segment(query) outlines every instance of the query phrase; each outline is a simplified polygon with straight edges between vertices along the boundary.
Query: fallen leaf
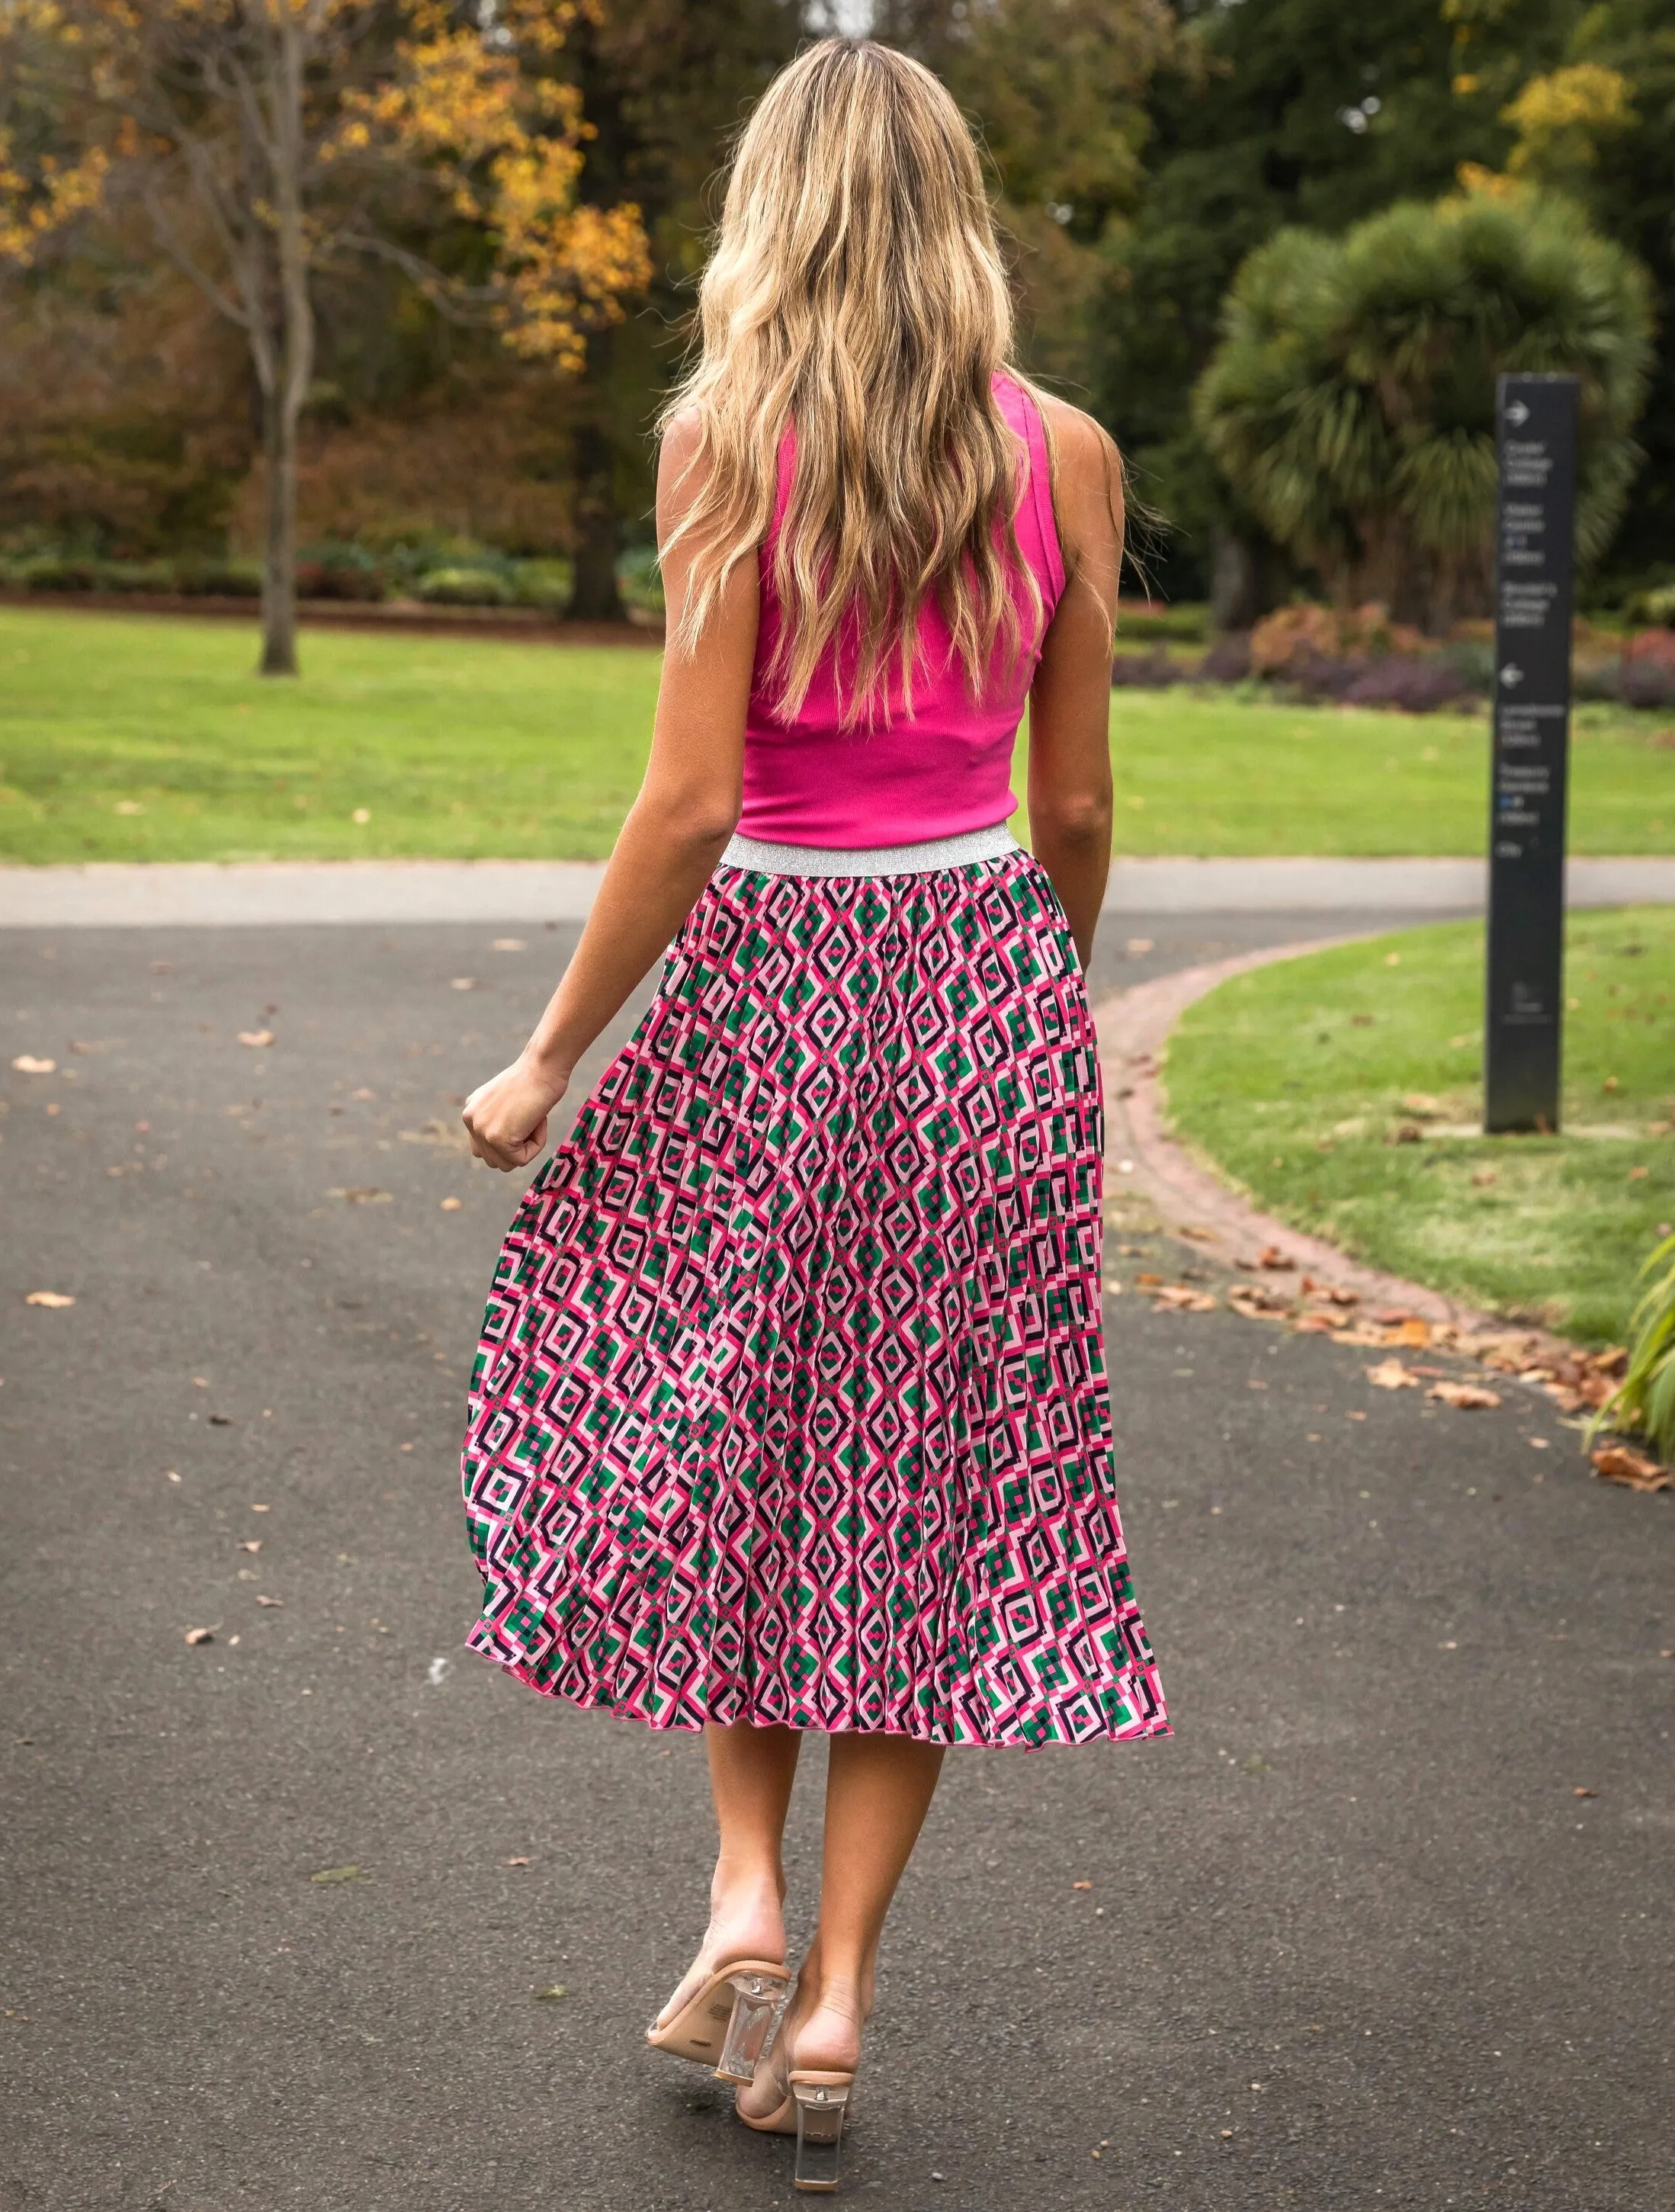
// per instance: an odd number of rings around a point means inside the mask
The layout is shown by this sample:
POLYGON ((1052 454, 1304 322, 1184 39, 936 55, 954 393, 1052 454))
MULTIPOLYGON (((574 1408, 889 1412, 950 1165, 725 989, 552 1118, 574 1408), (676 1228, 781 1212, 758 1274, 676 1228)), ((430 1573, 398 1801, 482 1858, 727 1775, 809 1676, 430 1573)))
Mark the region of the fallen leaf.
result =
POLYGON ((275 1033, 266 1029, 242 1030, 238 1033, 238 1042, 243 1046, 252 1048, 261 1048, 270 1047, 275 1042, 275 1033))
POLYGON ((1472 1187, 1485 1188, 1495 1185, 1497 1181, 1496 1170, 1491 1169, 1477 1171, 1471 1176, 1472 1187))
POLYGON ((1573 1795, 1575 1798, 1583 1799, 1597 1798, 1599 1792, 1592 1788, 1578 1786, 1573 1789, 1573 1795))
POLYGON ((1391 1391, 1410 1387, 1420 1388, 1420 1379, 1398 1359, 1391 1358, 1364 1370, 1368 1379, 1375 1387, 1391 1391))
POLYGON ((322 1869, 312 1873, 309 1877, 311 1882, 321 1885, 366 1881, 372 1878, 358 1864, 322 1869))
POLYGON ((509 1868, 520 1868, 529 1866, 531 1862, 528 1856, 513 1856, 507 1859, 503 1863, 509 1868))
POLYGON ((1631 1167, 1628 1171, 1628 1179, 1632 1180, 1645 1179, 1649 1174, 1649 1170, 1645 1165, 1631 1167))
POLYGON ((543 1989, 537 1990, 533 1992, 536 2001, 549 2001, 564 1998, 567 1994, 566 1985, 555 1984, 543 1989))
POLYGON ((24 1301, 27 1305, 53 1310, 60 1310, 74 1306, 76 1302, 74 1294, 64 1294, 45 1290, 28 1292, 24 1301))
POLYGON ((258 1594, 257 1603, 262 1607, 282 1608, 283 1601, 273 1596, 258 1594))
POLYGON ((1174 1310, 1199 1313, 1217 1310, 1217 1302, 1213 1295, 1193 1290, 1187 1286, 1164 1284, 1153 1292, 1155 1310, 1174 1310))
POLYGON ((1387 1138, 1387 1142, 1397 1146, 1418 1143, 1423 1140, 1423 1128, 1416 1121, 1405 1121, 1397 1125, 1387 1138))
POLYGON ((1444 1380, 1434 1383, 1426 1394, 1429 1400, 1442 1402, 1458 1409, 1491 1408, 1499 1407, 1502 1402, 1499 1394, 1484 1387, 1460 1381, 1444 1380))
POLYGON ((1271 1245, 1265 1248, 1258 1255, 1258 1265, 1262 1268, 1276 1271, 1285 1271, 1294 1269, 1297 1264, 1295 1259, 1276 1246, 1271 1245))
POLYGON ((1648 1455, 1628 1445, 1618 1443, 1594 1451, 1589 1455, 1597 1476, 1640 1492, 1658 1492, 1675 1486, 1675 1471, 1657 1462, 1648 1455))
POLYGON ((470 991, 479 987, 476 978, 468 976, 452 979, 451 988, 457 991, 470 991))
POLYGON ((251 1554, 258 1553, 262 1547, 261 1540, 240 1540, 237 1547, 251 1554))
POLYGON ((1333 1334, 1344 1325, 1338 1316, 1315 1313, 1302 1315, 1296 1323, 1296 1333, 1311 1334, 1333 1334))
POLYGON ((196 1646, 213 1642, 215 1630, 209 1626, 188 1628, 184 1633, 184 1640, 188 1645, 196 1646))
POLYGON ((1090 1881, 1079 1881, 1072 1883, 1071 1887, 1073 1890, 1080 1892, 1090 1892, 1094 1886, 1090 1881))
POLYGON ((10 1063, 14 1070, 27 1074, 51 1074, 57 1070, 57 1061, 50 1057, 40 1057, 25 1054, 15 1057, 10 1063))
POLYGON ((440 1204, 440 1210, 449 1212, 461 1210, 464 1202, 457 1196, 451 1196, 442 1200, 440 1204))
POLYGON ((1403 1095, 1399 1102, 1405 1112, 1422 1119, 1435 1119, 1443 1117, 1447 1110, 1441 1101, 1428 1094, 1415 1092, 1403 1095))
POLYGON ((1162 1285, 1164 1278, 1154 1272, 1142 1272, 1136 1274, 1135 1280, 1136 1288, 1154 1289, 1162 1285))
POLYGON ((251 1507, 252 1512, 261 1513, 268 1512, 272 1509, 269 1504, 264 1503, 260 1504, 252 1504, 251 1507))
POLYGON ((1427 1346, 1432 1340, 1432 1330, 1428 1323, 1416 1316, 1407 1316, 1399 1322, 1385 1339, 1387 1342, 1417 1348, 1427 1346))

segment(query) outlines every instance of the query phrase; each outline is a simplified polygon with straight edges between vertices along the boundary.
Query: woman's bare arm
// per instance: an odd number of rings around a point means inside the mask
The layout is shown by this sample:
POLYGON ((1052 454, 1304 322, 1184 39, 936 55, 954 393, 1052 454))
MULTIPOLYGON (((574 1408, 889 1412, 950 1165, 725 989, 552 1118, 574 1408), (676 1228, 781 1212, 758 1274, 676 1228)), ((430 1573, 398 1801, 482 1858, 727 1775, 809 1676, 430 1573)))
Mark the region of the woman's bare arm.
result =
POLYGON ((1088 968, 1109 871, 1113 811, 1109 738, 1112 637, 1121 556, 1122 505, 1120 465, 1108 437, 1087 415, 1051 398, 1046 404, 1058 450, 1057 509, 1068 581, 1046 637, 1030 698, 1028 787, 1030 842, 1065 906, 1082 965, 1088 968))
MULTIPOLYGON (((519 1060, 471 1093, 462 1115, 476 1154, 499 1170, 525 1166, 546 1145, 548 1115, 564 1093, 575 1063, 610 1022, 673 938, 702 890, 737 822, 741 804, 743 737, 759 617, 757 565, 749 559, 736 568, 717 612, 689 657, 671 648, 665 658, 646 775, 616 842, 577 950, 519 1060)), ((657 514, 658 541, 666 544, 697 486, 689 471, 695 444, 695 424, 683 420, 667 432, 660 456, 657 514)), ((682 546, 663 564, 670 636, 677 633, 690 558, 682 546)))

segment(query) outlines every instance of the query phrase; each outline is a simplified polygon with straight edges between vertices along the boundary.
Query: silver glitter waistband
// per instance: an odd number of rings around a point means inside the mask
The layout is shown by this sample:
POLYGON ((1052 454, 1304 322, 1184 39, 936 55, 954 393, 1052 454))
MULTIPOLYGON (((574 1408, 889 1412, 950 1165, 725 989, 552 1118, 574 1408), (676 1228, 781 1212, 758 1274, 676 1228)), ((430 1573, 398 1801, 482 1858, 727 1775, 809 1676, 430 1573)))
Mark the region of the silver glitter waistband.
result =
POLYGON ((991 859, 1004 858, 1022 850, 1004 822, 949 837, 898 845, 855 848, 832 848, 766 841, 736 833, 720 856, 720 866, 756 872, 799 877, 890 877, 938 871, 991 859))

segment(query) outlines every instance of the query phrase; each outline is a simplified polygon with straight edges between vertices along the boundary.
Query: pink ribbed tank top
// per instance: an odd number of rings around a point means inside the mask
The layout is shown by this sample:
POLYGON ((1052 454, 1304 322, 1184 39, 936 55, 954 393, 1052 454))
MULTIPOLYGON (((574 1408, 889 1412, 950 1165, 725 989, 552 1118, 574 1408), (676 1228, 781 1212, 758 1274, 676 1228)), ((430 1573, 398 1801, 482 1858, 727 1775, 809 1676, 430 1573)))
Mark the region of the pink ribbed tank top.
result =
MULTIPOLYGON (((1065 586, 1065 570, 1053 509, 1044 428, 1034 401, 1012 379, 999 377, 994 387, 1004 416, 1026 447, 1015 526, 1020 551, 1040 589, 1043 612, 1037 633, 1011 667, 1000 650, 980 699, 972 699, 940 611, 928 606, 919 622, 921 665, 914 678, 913 718, 901 715, 896 686, 891 686, 892 714, 872 729, 841 730, 833 653, 817 668, 801 709, 788 723, 776 717, 768 699, 767 676, 780 633, 781 612, 771 577, 774 550, 795 471, 795 439, 789 428, 781 445, 774 522, 761 552, 761 613, 755 673, 745 729, 741 833, 756 839, 830 848, 896 845, 942 838, 1004 823, 1018 805, 1009 784, 1014 743, 1047 626, 1065 586)), ((1029 613, 1023 580, 1013 590, 1027 623, 1029 613)))

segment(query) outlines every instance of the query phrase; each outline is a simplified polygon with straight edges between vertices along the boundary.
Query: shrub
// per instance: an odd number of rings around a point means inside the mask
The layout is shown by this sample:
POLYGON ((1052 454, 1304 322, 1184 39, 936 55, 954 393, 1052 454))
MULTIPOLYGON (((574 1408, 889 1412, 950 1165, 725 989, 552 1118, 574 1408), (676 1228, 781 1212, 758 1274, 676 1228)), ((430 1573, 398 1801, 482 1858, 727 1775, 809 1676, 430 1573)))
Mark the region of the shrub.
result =
POLYGON ((104 588, 111 564, 96 558, 48 555, 30 557, 13 564, 12 574, 16 583, 29 591, 52 592, 89 592, 104 588))
POLYGON ((1655 1247, 1640 1270, 1643 1279, 1661 1267, 1663 1273, 1652 1281, 1634 1311, 1631 1322, 1632 1341, 1623 1380, 1593 1425, 1595 1429, 1605 1426, 1648 1434, 1664 1460, 1675 1460, 1675 1236, 1670 1236, 1655 1247))
POLYGON ((183 593, 195 596, 251 598, 260 597, 263 582, 262 564, 253 560, 234 560, 178 561, 174 565, 174 589, 183 593))
POLYGON ((301 548, 297 565, 297 591, 300 598, 368 603, 381 601, 386 595, 387 580, 375 556, 364 547, 349 540, 325 540, 301 548))
POLYGON ((1339 695, 1346 705, 1389 707, 1409 713, 1423 714, 1455 704, 1469 694, 1472 687, 1457 666, 1443 657, 1392 653, 1376 659, 1339 695))
POLYGON ((568 604, 573 586, 573 565, 568 560, 529 558, 513 562, 508 580, 516 604, 555 612, 562 610, 568 604))
POLYGON ((1626 613, 1629 623, 1660 625, 1675 629, 1675 582, 1638 592, 1628 604, 1626 613))
POLYGON ((1119 653, 1113 660, 1112 680, 1113 688, 1165 688, 1185 680, 1187 672, 1172 660, 1160 647, 1144 654, 1119 653))
POLYGON ((1313 657, 1346 658, 1358 653, 1419 653, 1424 645, 1421 633, 1411 625, 1392 623, 1382 603, 1372 602, 1351 611, 1338 611, 1316 604, 1302 603, 1280 609, 1257 623, 1250 636, 1251 667, 1260 675, 1287 671, 1292 659, 1313 657))
POLYGON ((435 568, 420 579, 416 587, 417 597, 428 604, 497 607, 507 607, 514 604, 514 589, 506 575, 498 570, 482 567, 457 567, 435 568))
POLYGON ((1228 632, 1215 641, 1195 672, 1201 680, 1228 684, 1240 683, 1252 673, 1250 634, 1242 632, 1228 632))
POLYGON ((1168 639, 1182 642, 1204 643, 1210 633, 1209 607, 1192 603, 1174 605, 1149 603, 1133 608, 1119 605, 1117 628, 1119 637, 1141 641, 1168 639))
POLYGON ((617 582, 624 604, 632 610, 661 617, 666 611, 662 582, 655 547, 650 544, 629 548, 617 561, 617 582))

